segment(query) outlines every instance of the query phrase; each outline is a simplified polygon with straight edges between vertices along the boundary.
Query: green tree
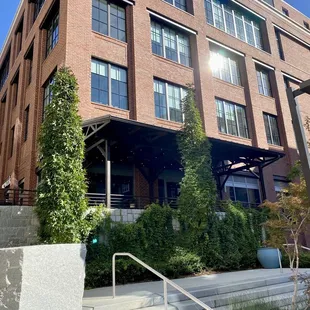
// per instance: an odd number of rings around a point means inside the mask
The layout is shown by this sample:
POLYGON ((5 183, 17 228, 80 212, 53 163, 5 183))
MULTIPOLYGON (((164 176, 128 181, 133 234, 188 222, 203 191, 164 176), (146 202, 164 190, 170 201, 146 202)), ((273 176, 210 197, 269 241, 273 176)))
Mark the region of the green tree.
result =
POLYGON ((179 210, 179 216, 182 228, 187 236, 184 240, 186 240, 191 248, 199 248, 199 252, 203 252, 204 244, 207 239, 208 216, 213 213, 216 201, 216 185, 212 174, 211 147, 204 131, 200 115, 195 102, 195 93, 194 89, 190 87, 187 92, 187 95, 183 101, 184 121, 183 129, 180 133, 178 139, 178 145, 182 163, 184 170, 184 177, 181 183, 181 192, 178 200, 179 210))
POLYGON ((292 309, 297 309, 297 300, 300 257, 301 235, 307 231, 307 228, 310 223, 310 202, 307 193, 307 188, 305 180, 301 172, 299 162, 293 168, 290 176, 293 177, 299 176, 301 182, 295 183, 290 183, 287 189, 283 190, 279 196, 278 201, 274 203, 267 201, 263 205, 269 209, 269 217, 265 224, 268 232, 268 243, 275 247, 282 248, 288 256, 290 264, 290 267, 293 273, 294 285, 294 292, 292 300, 292 309), (288 244, 292 244, 289 246, 285 246, 288 244))
POLYGON ((36 204, 36 211, 38 215, 40 223, 39 235, 42 242, 51 243, 77 243, 85 241, 92 229, 94 229, 101 217, 102 210, 101 207, 89 208, 86 196, 87 188, 87 184, 83 167, 84 155, 84 136, 82 130, 82 122, 81 118, 78 114, 78 107, 79 99, 77 93, 78 89, 77 80, 69 68, 61 68, 55 75, 54 82, 51 87, 52 95, 52 100, 45 109, 44 114, 44 119, 39 136, 39 149, 40 167, 42 170, 42 178, 38 188, 38 192, 36 204))

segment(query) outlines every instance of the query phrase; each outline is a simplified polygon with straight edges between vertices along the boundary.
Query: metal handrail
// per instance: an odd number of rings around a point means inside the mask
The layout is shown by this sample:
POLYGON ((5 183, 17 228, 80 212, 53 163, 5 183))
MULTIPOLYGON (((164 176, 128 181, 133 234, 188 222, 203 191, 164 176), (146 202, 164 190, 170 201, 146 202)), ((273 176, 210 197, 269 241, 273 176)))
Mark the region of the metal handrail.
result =
MULTIPOLYGON (((280 268, 280 272, 283 273, 283 269, 280 255, 280 251, 281 250, 277 249, 278 253, 278 256, 280 268)), ((309 251, 310 251, 310 248, 304 246, 300 246, 301 248, 306 250, 309 251)), ((294 244, 283 244, 283 246, 294 246, 294 244)))
POLYGON ((202 307, 203 309, 212 310, 212 308, 211 308, 194 296, 178 285, 164 276, 154 269, 133 255, 129 253, 116 253, 113 255, 112 262, 112 270, 113 294, 113 298, 117 297, 116 296, 116 287, 115 266, 115 262, 116 256, 127 256, 129 257, 150 271, 161 279, 163 280, 164 290, 164 304, 165 310, 169 309, 168 308, 168 299, 167 284, 171 285, 173 287, 177 290, 202 307))

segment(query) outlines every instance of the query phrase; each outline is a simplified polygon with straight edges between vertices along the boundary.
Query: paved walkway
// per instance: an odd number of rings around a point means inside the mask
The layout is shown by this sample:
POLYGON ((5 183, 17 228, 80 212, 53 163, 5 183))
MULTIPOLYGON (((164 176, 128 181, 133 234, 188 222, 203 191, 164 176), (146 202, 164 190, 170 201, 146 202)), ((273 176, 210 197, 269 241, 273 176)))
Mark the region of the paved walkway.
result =
MULTIPOLYGON (((185 278, 173 280, 175 282, 183 288, 192 290, 197 288, 208 287, 213 287, 236 283, 265 278, 272 278, 291 274, 290 269, 284 269, 282 274, 279 269, 257 269, 255 270, 240 271, 234 272, 229 272, 185 278)), ((156 293, 157 294, 162 294, 163 290, 163 285, 162 281, 156 281, 154 282, 149 282, 133 284, 120 285, 116 287, 116 294, 118 297, 123 296, 143 296, 156 293)), ((112 287, 105 287, 85 291, 84 296, 84 300, 87 301, 105 298, 111 298, 112 294, 112 287)), ((168 291, 174 291, 176 290, 168 285, 168 291)), ((303 269, 303 271, 310 272, 310 269, 303 269)))

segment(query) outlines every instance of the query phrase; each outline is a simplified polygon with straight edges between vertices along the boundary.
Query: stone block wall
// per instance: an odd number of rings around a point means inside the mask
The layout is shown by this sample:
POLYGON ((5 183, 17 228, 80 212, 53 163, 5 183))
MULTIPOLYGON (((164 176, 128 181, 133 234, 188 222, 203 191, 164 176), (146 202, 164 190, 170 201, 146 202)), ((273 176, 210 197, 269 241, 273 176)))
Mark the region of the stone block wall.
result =
POLYGON ((28 206, 0 206, 0 248, 13 247, 21 246, 32 245, 37 243, 37 231, 39 224, 33 208, 28 206))
POLYGON ((114 222, 130 223, 134 223, 143 212, 145 210, 141 209, 111 209, 111 220, 114 222))

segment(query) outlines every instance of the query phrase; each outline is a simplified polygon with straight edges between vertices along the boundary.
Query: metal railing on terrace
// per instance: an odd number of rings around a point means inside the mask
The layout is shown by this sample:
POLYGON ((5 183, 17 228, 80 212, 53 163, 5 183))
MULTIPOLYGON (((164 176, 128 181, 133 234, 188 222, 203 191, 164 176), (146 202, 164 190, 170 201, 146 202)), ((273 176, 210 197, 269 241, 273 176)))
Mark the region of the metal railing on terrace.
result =
POLYGON ((0 189, 0 205, 12 205, 29 206, 33 206, 35 202, 36 196, 36 191, 27 190, 19 189, 0 189))

